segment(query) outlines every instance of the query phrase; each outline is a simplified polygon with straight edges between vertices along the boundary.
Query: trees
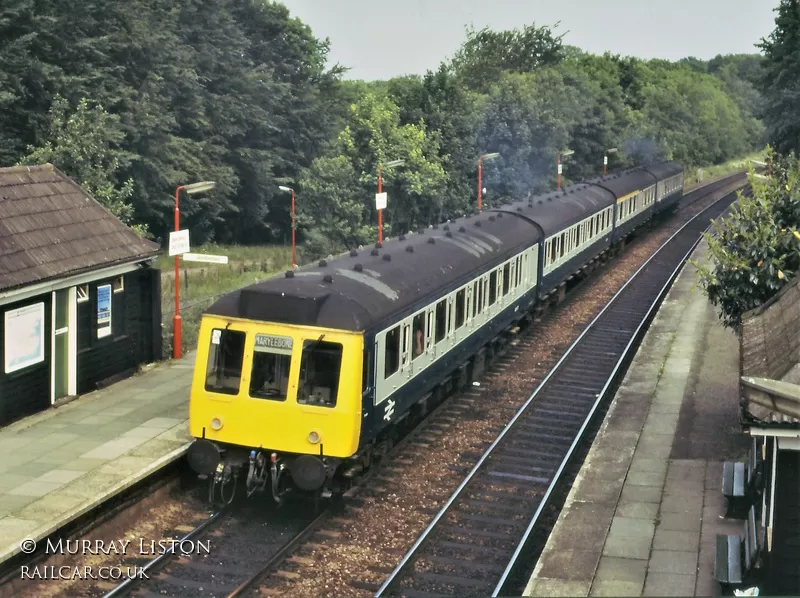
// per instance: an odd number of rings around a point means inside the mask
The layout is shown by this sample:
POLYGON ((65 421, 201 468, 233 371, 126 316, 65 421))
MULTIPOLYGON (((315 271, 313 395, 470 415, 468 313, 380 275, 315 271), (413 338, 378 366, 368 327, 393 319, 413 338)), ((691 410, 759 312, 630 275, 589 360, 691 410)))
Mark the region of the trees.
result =
POLYGON ((119 119, 109 114, 99 105, 91 106, 86 99, 82 99, 75 110, 71 111, 67 101, 60 96, 56 96, 49 114, 48 136, 39 147, 29 147, 29 154, 19 163, 24 164, 52 163, 78 183, 90 194, 125 224, 133 225, 140 234, 146 234, 146 227, 133 224, 133 209, 129 202, 133 189, 133 181, 129 179, 121 183, 118 177, 121 160, 126 158, 119 148, 124 136, 119 124, 119 119))
POLYGON ((773 174, 768 179, 757 178, 751 170, 750 181, 753 191, 753 197, 741 195, 728 217, 714 223, 714 234, 705 234, 713 264, 707 267, 694 262, 700 276, 700 281, 711 302, 718 307, 720 318, 724 325, 738 331, 743 313, 761 305, 777 293, 800 269, 800 164, 794 156, 784 158, 771 153, 768 158, 768 170, 773 174))
POLYGON ((800 8, 795 0, 781 0, 779 5, 775 10, 777 14, 775 21, 776 27, 768 38, 763 39, 758 46, 764 53, 763 71, 759 83, 765 102, 763 117, 770 142, 780 152, 800 151, 800 40, 800 8))

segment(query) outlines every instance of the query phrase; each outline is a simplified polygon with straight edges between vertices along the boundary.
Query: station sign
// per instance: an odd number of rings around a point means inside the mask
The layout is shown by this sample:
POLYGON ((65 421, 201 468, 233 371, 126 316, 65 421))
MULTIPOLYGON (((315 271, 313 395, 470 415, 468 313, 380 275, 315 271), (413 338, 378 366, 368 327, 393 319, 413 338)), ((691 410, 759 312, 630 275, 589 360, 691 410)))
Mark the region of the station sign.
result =
POLYGON ((185 254, 190 251, 189 230, 183 230, 170 232, 169 241, 169 256, 173 256, 185 254))
POLYGON ((386 192, 381 193, 376 193, 376 209, 381 210, 386 209, 387 205, 387 201, 388 197, 386 192))
POLYGON ((228 264, 228 256, 218 255, 203 254, 189 253, 185 253, 181 256, 185 261, 198 262, 204 262, 222 264, 228 264))

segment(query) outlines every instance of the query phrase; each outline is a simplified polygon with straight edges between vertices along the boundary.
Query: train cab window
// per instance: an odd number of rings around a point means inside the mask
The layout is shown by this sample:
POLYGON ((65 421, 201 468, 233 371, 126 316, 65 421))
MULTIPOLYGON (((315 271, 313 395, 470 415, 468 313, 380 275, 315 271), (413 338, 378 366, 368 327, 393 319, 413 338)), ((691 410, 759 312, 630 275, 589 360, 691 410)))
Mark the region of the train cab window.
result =
POLYGON ((415 359, 424 352, 425 342, 425 334, 424 330, 425 326, 425 313, 423 312, 414 316, 412 326, 413 330, 412 349, 412 360, 415 359))
POLYGON ((456 293, 455 306, 455 328, 458 329, 463 325, 465 320, 466 298, 466 289, 462 289, 456 293))
POLYGON ((298 390, 297 403, 327 407, 335 407, 340 377, 343 348, 342 344, 320 340, 304 340, 300 366, 300 376, 298 390))
POLYGON ((385 341, 384 368, 384 380, 395 373, 399 368, 399 361, 400 353, 399 349, 400 333, 399 325, 385 334, 385 341))
POLYGON ((206 373, 205 389, 209 392, 238 395, 241 380, 245 341, 246 336, 245 332, 227 329, 212 329, 206 373))
POLYGON ((510 263, 505 263, 503 270, 503 278, 502 285, 503 287, 502 292, 503 296, 507 295, 510 290, 511 277, 510 270, 510 263))
POLYGON ((254 398, 282 401, 286 400, 292 352, 293 341, 291 337, 276 336, 263 334, 256 334, 255 338, 249 390, 249 395, 254 398))
POLYGON ((435 341, 437 344, 445 338, 447 330, 447 319, 446 321, 447 313, 447 301, 442 299, 436 306, 435 321, 436 319, 436 328, 435 341))
POLYGON ((491 273, 489 277, 489 288, 488 305, 491 306, 496 302, 497 298, 497 283, 498 271, 494 269, 491 273))

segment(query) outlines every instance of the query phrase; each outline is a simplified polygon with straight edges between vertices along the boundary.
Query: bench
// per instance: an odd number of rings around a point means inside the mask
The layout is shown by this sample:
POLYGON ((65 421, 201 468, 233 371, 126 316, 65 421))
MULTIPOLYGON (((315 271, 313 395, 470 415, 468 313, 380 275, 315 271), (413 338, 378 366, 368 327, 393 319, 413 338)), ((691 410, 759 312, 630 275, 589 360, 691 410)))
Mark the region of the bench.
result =
POLYGON ((753 581, 755 570, 762 547, 758 532, 759 523, 756 519, 755 507, 751 505, 745 525, 744 536, 732 535, 716 535, 714 578, 721 586, 723 591, 753 581))
POLYGON ((723 464, 722 492, 727 501, 726 517, 744 519, 747 515, 747 508, 752 504, 757 482, 759 463, 756 439, 753 438, 751 448, 749 452, 747 463, 727 461, 723 464))

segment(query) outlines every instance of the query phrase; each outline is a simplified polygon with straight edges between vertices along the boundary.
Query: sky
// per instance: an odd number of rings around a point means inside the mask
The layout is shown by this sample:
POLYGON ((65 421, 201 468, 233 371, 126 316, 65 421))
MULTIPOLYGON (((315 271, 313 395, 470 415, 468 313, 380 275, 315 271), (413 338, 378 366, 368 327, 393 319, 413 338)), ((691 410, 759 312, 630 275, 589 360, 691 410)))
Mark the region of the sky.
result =
POLYGON ((688 56, 707 60, 719 54, 759 52, 753 45, 772 31, 778 0, 281 0, 293 15, 308 24, 316 37, 331 39, 330 61, 351 68, 345 78, 374 80, 409 74, 423 74, 454 54, 464 39, 465 26, 472 25, 477 29, 487 26, 496 30, 520 28, 523 24, 552 25, 560 23, 555 32, 565 34, 564 43, 598 55, 608 51, 616 54, 675 60, 688 56))

